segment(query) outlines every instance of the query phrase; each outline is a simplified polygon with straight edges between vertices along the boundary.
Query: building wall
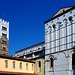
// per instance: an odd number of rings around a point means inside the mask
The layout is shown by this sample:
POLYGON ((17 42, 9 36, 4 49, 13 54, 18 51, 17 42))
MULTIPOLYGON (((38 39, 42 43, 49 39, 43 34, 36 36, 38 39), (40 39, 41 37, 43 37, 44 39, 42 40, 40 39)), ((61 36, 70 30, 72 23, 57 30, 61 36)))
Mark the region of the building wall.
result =
POLYGON ((54 53, 50 55, 45 56, 46 59, 50 61, 50 57, 53 56, 54 56, 53 64, 53 68, 50 67, 50 62, 45 62, 45 75, 48 75, 46 74, 51 75, 64 75, 62 74, 67 75, 75 75, 73 74, 74 70, 72 68, 72 55, 73 51, 69 50, 66 50, 66 51, 54 53))
POLYGON ((33 61, 35 61, 35 73, 38 75, 45 75, 45 71, 44 68, 45 70, 44 63, 44 58, 40 58, 33 61), (39 66, 39 61, 41 64, 40 68, 39 66))
POLYGON ((3 71, 14 72, 27 73, 34 73, 35 67, 34 69, 35 64, 31 62, 28 62, 15 60, 12 59, 0 58, 0 71, 3 71), (5 68, 5 60, 9 61, 8 62, 8 68, 5 68), (13 61, 15 61, 15 68, 13 68, 13 61), (26 70, 26 63, 28 63, 28 70, 26 70), (22 63, 22 69, 20 69, 20 62, 22 63), (32 68, 32 63, 33 65, 33 71, 32 68))
POLYGON ((0 19, 0 54, 4 54, 8 55, 9 49, 8 51, 9 43, 9 22, 3 21, 5 20, 0 19), (5 34, 6 36, 5 38, 2 34, 5 34))
MULTIPOLYGON (((45 24, 45 75, 74 75, 74 73, 75 75, 74 70, 72 70, 72 50, 69 48, 72 48, 75 44, 75 9, 74 9, 72 10, 71 10, 68 12, 50 21, 46 23, 45 24), (51 69, 51 59, 49 58, 53 58, 53 66, 51 69), (69 18, 72 17, 72 19, 70 22, 69 18)), ((58 12, 61 11, 60 9, 58 12)))
POLYGON ((49 22, 45 24, 45 46, 46 44, 45 49, 45 54, 56 52, 63 50, 68 49, 73 47, 75 43, 75 9, 73 10, 72 10, 65 14, 57 18, 56 18, 49 22), (71 15, 72 17, 72 21, 68 21, 70 20, 68 19, 71 15), (55 25, 55 28, 53 28, 53 25, 55 25), (73 13, 70 13, 71 12, 73 13))
POLYGON ((37 44, 24 49, 19 51, 15 52, 15 56, 18 57, 26 58, 29 59, 36 58, 40 56, 43 56, 44 54, 45 48, 44 50, 45 44, 45 42, 43 42, 38 44, 37 44))
POLYGON ((35 61, 35 73, 38 75, 44 75, 44 63, 45 57, 44 59, 45 51, 45 42, 40 42, 42 43, 39 43, 29 47, 17 52, 15 52, 15 56, 18 57, 20 57, 28 59, 35 61), (41 67, 39 67, 39 61, 41 63, 41 67), (44 56, 43 57, 43 58, 40 57, 44 56))

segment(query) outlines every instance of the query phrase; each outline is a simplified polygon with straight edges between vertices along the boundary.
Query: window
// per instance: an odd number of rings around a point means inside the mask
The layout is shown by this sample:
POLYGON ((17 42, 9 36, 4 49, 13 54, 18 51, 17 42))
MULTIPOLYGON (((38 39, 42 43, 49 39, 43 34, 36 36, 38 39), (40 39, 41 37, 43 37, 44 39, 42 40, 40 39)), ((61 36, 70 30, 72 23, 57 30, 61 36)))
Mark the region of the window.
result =
POLYGON ((7 34, 2 33, 2 37, 4 38, 7 38, 7 34))
POLYGON ((75 71, 75 53, 73 53, 72 56, 72 69, 74 69, 75 71))
POLYGON ((2 40, 2 44, 6 44, 6 41, 4 40, 2 40))
POLYGON ((28 70, 28 62, 26 65, 26 70, 28 70))
POLYGON ((7 28, 2 26, 2 30, 8 31, 7 30, 7 28))
POLYGON ((5 68, 8 68, 8 62, 9 61, 5 60, 5 68))
POLYGON ((53 24, 53 28, 55 28, 55 24, 53 24))
POLYGON ((32 65, 32 71, 33 69, 33 63, 32 65))
POLYGON ((53 65, 53 58, 50 58, 50 66, 52 69, 53 65))
POLYGON ((7 48, 3 47, 3 51, 6 51, 6 49, 7 48))
POLYGON ((22 63, 20 63, 20 69, 22 69, 22 63))
POLYGON ((13 68, 15 68, 15 61, 13 61, 13 68))
POLYGON ((41 62, 39 60, 39 67, 41 67, 41 62))
POLYGON ((39 68, 38 72, 41 72, 41 61, 39 61, 38 64, 38 70, 39 68))
POLYGON ((72 16, 70 16, 69 19, 69 21, 72 21, 72 16))

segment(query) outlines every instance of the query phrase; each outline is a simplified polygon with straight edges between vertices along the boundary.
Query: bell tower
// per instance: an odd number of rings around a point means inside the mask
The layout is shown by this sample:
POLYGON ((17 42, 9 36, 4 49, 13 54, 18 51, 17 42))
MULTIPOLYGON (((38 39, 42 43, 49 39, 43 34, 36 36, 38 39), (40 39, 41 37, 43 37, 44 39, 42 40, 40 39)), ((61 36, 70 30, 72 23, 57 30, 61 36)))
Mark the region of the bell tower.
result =
POLYGON ((9 22, 5 21, 1 19, 0 20, 0 54, 8 55, 9 50, 8 46, 9 48, 9 22))

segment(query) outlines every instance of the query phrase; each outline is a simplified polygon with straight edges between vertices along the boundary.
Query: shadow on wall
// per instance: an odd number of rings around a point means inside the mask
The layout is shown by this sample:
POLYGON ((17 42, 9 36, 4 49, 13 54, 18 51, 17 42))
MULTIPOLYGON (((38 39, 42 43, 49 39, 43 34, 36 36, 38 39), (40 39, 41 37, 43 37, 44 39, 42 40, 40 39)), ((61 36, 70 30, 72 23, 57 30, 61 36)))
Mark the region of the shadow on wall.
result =
POLYGON ((75 75, 75 70, 73 70, 73 75, 75 75))

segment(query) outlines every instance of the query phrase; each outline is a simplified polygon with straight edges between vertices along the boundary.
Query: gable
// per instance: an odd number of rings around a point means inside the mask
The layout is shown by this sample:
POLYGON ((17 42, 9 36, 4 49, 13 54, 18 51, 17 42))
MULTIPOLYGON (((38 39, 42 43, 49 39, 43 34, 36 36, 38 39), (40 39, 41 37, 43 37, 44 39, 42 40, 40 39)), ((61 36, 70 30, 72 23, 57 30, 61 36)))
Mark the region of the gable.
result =
POLYGON ((59 15, 59 14, 63 14, 62 13, 67 11, 68 10, 72 8, 73 7, 67 7, 65 8, 61 8, 52 18, 59 15))

